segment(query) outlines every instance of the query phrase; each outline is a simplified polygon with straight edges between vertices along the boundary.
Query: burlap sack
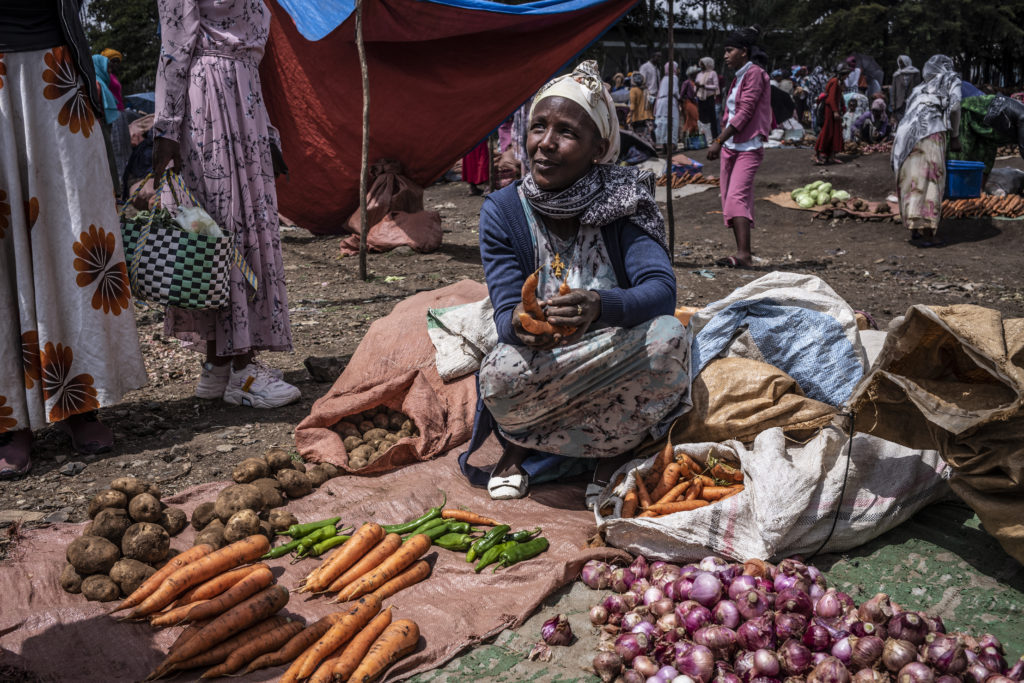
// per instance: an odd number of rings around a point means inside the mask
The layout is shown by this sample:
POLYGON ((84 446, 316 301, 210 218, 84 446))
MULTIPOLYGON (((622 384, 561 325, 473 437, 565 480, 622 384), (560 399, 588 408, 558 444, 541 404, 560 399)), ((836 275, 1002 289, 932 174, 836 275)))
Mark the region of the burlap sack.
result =
POLYGON ((828 404, 806 397, 796 381, 783 371, 766 363, 746 358, 731 357, 712 360, 692 383, 691 396, 693 403, 691 411, 681 417, 671 435, 675 443, 719 442, 734 439, 746 442, 752 440, 762 431, 775 427, 782 427, 786 433, 793 434, 817 429, 829 423, 836 411, 828 404))
POLYGON ((905 317, 894 322, 874 369, 860 382, 851 399, 858 429, 911 447, 937 449, 954 470, 951 486, 975 511, 987 529, 1016 560, 1024 562, 1024 352, 1024 319, 1004 319, 998 311, 971 305, 937 307, 911 306, 905 317))
MULTIPOLYGON (((367 249, 371 252, 385 252, 400 246, 408 246, 420 253, 428 253, 437 250, 441 246, 443 236, 441 216, 437 211, 421 211, 414 213, 394 211, 387 214, 369 229, 367 236, 367 249)), ((340 248, 342 255, 351 255, 359 253, 360 234, 353 234, 341 241, 340 248)))
MULTIPOLYGON (((367 223, 371 226, 376 225, 390 213, 396 211, 415 213, 423 211, 423 189, 401 174, 402 170, 401 162, 390 160, 381 160, 371 166, 370 171, 371 185, 367 193, 367 223)), ((360 211, 356 210, 348 220, 346 226, 348 232, 359 234, 361 230, 360 211)))
POLYGON ((472 374, 447 384, 439 377, 434 360, 435 350, 427 331, 427 310, 477 301, 487 296, 486 286, 469 279, 444 288, 417 294, 397 304, 389 315, 373 323, 343 372, 330 390, 313 405, 311 412, 297 427, 295 437, 298 451, 308 461, 329 462, 348 471, 363 474, 379 473, 438 455, 467 441, 471 433, 476 403, 475 378, 472 374), (414 421, 419 430, 420 437, 402 439, 380 459, 359 470, 351 470, 342 437, 330 428, 345 418, 380 405, 401 411, 414 421))

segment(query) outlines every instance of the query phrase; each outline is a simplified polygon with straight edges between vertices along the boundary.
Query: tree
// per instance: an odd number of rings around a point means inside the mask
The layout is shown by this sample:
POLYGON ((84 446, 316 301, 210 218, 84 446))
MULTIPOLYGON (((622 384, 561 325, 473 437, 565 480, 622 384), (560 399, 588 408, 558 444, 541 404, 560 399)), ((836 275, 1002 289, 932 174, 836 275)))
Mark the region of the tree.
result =
POLYGON ((83 22, 94 53, 108 47, 118 50, 124 57, 118 76, 123 85, 125 93, 153 90, 158 57, 160 52, 159 21, 156 0, 90 0, 85 7, 83 22))

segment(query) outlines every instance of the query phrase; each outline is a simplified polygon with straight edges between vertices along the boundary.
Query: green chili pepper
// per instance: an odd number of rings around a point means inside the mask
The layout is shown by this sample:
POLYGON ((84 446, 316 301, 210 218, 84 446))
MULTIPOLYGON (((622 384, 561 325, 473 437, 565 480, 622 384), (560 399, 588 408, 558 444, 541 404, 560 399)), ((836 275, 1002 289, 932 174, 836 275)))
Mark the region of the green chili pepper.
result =
POLYGON ((479 562, 476 566, 475 572, 479 573, 487 566, 497 561, 501 553, 520 545, 513 541, 512 541, 493 546, 483 553, 479 562))
POLYGON ((329 525, 334 527, 340 519, 340 517, 334 517, 324 520, 302 524, 293 525, 281 534, 287 536, 294 538, 301 538, 311 533, 316 530, 329 525))
POLYGON ((491 548, 499 543, 510 530, 510 526, 506 525, 499 525, 494 527, 481 538, 474 542, 468 551, 466 561, 471 563, 478 557, 491 548))
POLYGON ((303 539, 299 538, 290 542, 273 548, 259 559, 276 559, 284 556, 293 551, 303 539))
POLYGON ((498 559, 500 563, 498 567, 508 567, 512 565, 532 558, 542 553, 548 549, 549 544, 546 538, 541 537, 532 540, 522 544, 518 544, 501 552, 498 559))
POLYGON ((401 524, 387 525, 383 526, 385 533, 392 533, 405 534, 416 529, 424 523, 435 518, 440 517, 442 509, 446 503, 446 493, 444 499, 440 506, 431 508, 428 512, 416 519, 401 524))
POLYGON ((521 530, 510 534, 506 534, 503 541, 515 541, 518 543, 525 543, 541 532, 541 528, 539 527, 532 530, 521 530))
POLYGON ((337 532, 336 528, 332 525, 319 528, 301 538, 296 548, 296 554, 303 555, 316 544, 329 538, 336 536, 337 532))
POLYGON ((474 540, 473 537, 465 533, 448 533, 435 540, 434 544, 445 549, 456 551, 464 551, 468 549, 474 540))
POLYGON ((437 517, 436 517, 417 527, 408 534, 409 536, 425 532, 428 530, 441 525, 447 524, 450 521, 437 517))
POLYGON ((348 535, 336 535, 313 545, 306 554, 307 557, 317 557, 326 551, 343 543, 349 540, 352 537, 348 535))
POLYGON ((445 523, 431 528, 422 533, 428 536, 433 541, 451 532, 449 523, 445 523))
POLYGON ((467 522, 462 522, 449 520, 449 533, 468 534, 472 533, 476 530, 467 522))

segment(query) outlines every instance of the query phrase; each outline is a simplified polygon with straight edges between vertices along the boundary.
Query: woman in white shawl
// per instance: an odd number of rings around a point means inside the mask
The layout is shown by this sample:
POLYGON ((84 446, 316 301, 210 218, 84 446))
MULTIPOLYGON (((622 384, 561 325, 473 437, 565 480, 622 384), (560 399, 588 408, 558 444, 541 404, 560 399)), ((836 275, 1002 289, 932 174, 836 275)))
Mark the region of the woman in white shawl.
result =
POLYGON ((945 167, 947 134, 952 151, 960 151, 960 127, 961 79, 949 57, 939 54, 930 58, 923 68, 924 81, 913 90, 907 103, 905 114, 897 129, 892 149, 892 165, 897 178, 900 211, 904 225, 911 230, 911 243, 919 247, 943 246, 944 242, 935 238, 941 213, 941 207, 945 186, 945 167))
POLYGON ((660 145, 666 145, 666 153, 671 154, 678 141, 679 117, 679 92, 681 83, 679 77, 679 67, 675 62, 665 63, 665 74, 662 78, 659 86, 654 110, 655 118, 655 133, 656 143, 660 145), (668 135, 668 116, 671 106, 673 110, 671 136, 668 135))

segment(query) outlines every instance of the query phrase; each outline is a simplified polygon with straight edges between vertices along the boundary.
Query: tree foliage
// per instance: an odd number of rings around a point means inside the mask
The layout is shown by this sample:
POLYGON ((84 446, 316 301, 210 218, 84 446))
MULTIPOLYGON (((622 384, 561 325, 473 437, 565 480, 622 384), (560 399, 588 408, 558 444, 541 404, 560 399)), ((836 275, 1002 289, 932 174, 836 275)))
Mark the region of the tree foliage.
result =
POLYGON ((156 0, 89 0, 84 11, 83 22, 94 53, 109 47, 117 50, 125 55, 118 76, 124 87, 126 94, 153 89, 160 48, 159 21, 156 0))

